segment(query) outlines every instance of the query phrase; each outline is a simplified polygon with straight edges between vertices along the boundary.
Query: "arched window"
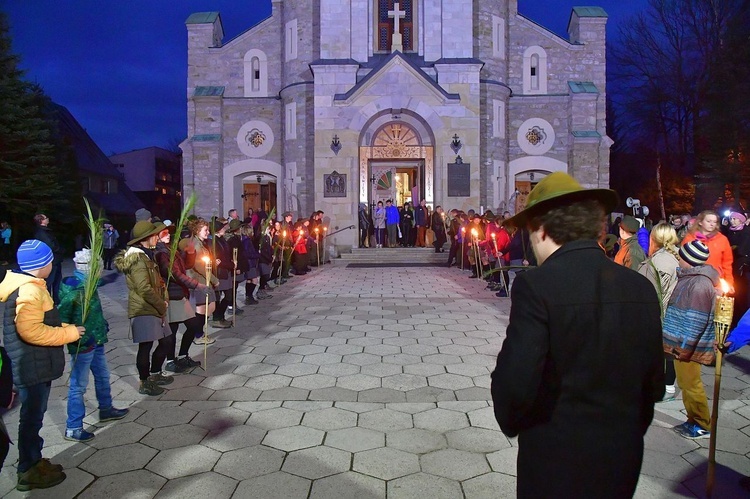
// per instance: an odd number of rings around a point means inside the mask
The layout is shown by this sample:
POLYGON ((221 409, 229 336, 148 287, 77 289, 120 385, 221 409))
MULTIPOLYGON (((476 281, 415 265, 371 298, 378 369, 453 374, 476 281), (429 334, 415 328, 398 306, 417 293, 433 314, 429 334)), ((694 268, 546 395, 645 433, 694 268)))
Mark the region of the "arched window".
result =
POLYGON ((268 79, 267 58, 264 52, 257 49, 250 49, 244 56, 244 97, 268 97, 268 79))
POLYGON ((546 52, 541 46, 533 46, 526 49, 523 56, 523 94, 547 94, 547 57, 546 52))
POLYGON ((377 21, 376 40, 377 51, 384 52, 391 52, 392 35, 394 32, 395 17, 399 16, 399 32, 401 33, 404 52, 410 52, 415 51, 415 23, 414 0, 376 0, 377 21), (396 14, 389 14, 389 12, 396 12, 393 4, 397 2, 400 4, 396 14))

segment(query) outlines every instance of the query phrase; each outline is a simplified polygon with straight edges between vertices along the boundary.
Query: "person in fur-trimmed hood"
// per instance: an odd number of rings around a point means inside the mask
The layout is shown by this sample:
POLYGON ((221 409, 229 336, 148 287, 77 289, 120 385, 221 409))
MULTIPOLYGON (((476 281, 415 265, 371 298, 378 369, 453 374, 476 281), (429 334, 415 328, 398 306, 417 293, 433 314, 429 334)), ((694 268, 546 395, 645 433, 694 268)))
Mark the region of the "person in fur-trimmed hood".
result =
POLYGON ((168 304, 165 286, 154 258, 154 252, 159 232, 166 227, 161 221, 157 224, 144 220, 136 223, 131 233, 133 238, 128 244, 128 248, 119 253, 115 259, 115 267, 126 276, 126 282, 129 290, 128 301, 128 311, 134 343, 138 344, 136 363, 140 380, 139 393, 146 395, 160 395, 165 390, 160 386, 169 384, 173 381, 173 377, 161 375, 161 369, 169 350, 168 338, 172 335, 166 319, 166 313, 168 304), (159 342, 149 362, 154 341, 159 342))

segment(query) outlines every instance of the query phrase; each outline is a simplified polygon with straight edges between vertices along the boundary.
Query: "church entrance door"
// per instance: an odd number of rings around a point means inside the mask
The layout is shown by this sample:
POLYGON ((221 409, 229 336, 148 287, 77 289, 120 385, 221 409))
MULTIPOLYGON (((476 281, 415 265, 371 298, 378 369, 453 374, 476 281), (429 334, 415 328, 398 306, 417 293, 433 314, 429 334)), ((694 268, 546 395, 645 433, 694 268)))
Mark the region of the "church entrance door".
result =
POLYGON ((374 205, 381 200, 384 204, 387 199, 391 199, 395 205, 400 207, 406 202, 412 203, 417 202, 424 196, 424 161, 380 162, 372 161, 370 165, 370 178, 375 180, 368 204, 374 205))
POLYGON ((265 175, 259 174, 246 178, 243 182, 243 192, 242 196, 244 217, 247 217, 250 207, 255 212, 262 210, 269 214, 277 205, 276 178, 265 175))

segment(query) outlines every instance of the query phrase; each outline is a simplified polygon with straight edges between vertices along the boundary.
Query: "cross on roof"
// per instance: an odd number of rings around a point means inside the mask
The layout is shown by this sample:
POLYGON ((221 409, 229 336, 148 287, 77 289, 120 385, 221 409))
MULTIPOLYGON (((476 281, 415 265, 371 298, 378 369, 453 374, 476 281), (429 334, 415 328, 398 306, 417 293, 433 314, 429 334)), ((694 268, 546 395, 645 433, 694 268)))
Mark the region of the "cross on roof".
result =
POLYGON ((399 9, 400 5, 400 2, 394 2, 394 10, 388 10, 388 16, 394 19, 394 34, 400 34, 400 19, 406 17, 406 12, 399 9))

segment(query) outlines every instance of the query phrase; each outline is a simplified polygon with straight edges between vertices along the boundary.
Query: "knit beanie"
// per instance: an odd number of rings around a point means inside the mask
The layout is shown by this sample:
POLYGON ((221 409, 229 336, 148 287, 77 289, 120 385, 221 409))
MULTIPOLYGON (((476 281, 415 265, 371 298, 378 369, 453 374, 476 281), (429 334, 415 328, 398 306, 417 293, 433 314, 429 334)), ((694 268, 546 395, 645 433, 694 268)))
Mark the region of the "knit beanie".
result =
POLYGON ((735 211, 736 212, 731 212, 730 217, 731 218, 737 218, 743 224, 747 221, 747 217, 743 214, 735 211))
POLYGON ((697 266, 702 265, 709 259, 709 248, 702 241, 694 240, 681 246, 678 253, 679 253, 680 258, 689 264, 694 267, 697 266))
POLYGON ((139 208, 135 213, 136 222, 141 221, 151 221, 152 215, 150 211, 144 208, 139 208))
POLYGON ((54 257, 52 251, 48 245, 41 241, 33 239, 25 241, 20 245, 17 251, 17 260, 20 270, 24 272, 31 272, 43 268, 51 262, 52 262, 54 257))

